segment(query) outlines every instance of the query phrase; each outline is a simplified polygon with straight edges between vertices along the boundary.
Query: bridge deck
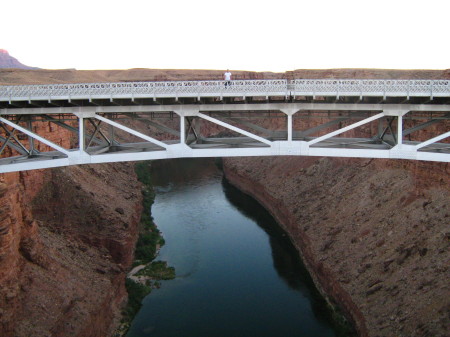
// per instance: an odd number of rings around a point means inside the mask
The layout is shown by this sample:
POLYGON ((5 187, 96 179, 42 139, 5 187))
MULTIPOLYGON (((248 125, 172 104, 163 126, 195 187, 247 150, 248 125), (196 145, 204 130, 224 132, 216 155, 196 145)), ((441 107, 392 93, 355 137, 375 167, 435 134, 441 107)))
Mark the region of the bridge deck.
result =
POLYGON ((311 79, 305 80, 298 79, 290 81, 280 79, 276 80, 246 80, 232 81, 232 85, 226 87, 223 81, 199 81, 90 83, 0 86, 0 108, 17 108, 39 106, 45 107, 58 106, 117 105, 142 104, 148 105, 157 104, 171 104, 178 102, 184 104, 211 103, 235 103, 244 102, 248 103, 266 101, 311 101, 316 100, 330 102, 337 100, 341 100, 348 103, 361 102, 373 103, 382 100, 387 103, 396 103, 407 100, 411 103, 419 104, 431 101, 437 104, 449 103, 450 97, 450 80, 367 80, 311 79))

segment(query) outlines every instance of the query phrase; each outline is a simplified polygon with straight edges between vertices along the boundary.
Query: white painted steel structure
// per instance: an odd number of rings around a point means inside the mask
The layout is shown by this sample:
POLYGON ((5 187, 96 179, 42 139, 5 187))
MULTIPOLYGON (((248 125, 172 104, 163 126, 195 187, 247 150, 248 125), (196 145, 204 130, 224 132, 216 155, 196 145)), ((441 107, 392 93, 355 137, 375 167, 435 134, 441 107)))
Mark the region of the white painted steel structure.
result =
POLYGON ((0 173, 81 164, 187 157, 269 156, 286 155, 405 159, 450 162, 450 144, 446 142, 450 134, 450 80, 368 80, 346 79, 278 80, 247 80, 233 81, 231 87, 225 87, 223 81, 141 82, 0 86, 0 154, 0 173), (66 148, 52 140, 47 131, 57 127, 69 130, 76 134, 74 145, 66 148), (201 123, 207 123, 228 131, 221 136, 201 135, 201 123), (266 124, 257 122, 261 117, 282 119, 283 129, 271 130, 266 124), (142 140, 121 143, 115 135, 116 130, 142 140), (307 118, 317 118, 322 123, 313 123, 304 129, 298 129, 307 118), (139 130, 131 123, 132 119, 145 122, 148 128, 139 130), (372 135, 356 137, 357 131, 362 128, 365 135, 370 128, 378 130, 372 135), (148 130, 156 130, 169 136, 162 140, 148 130), (48 125, 45 135, 35 125, 48 125), (429 126, 433 126, 434 133, 424 132, 429 126), (163 119, 172 121, 167 125, 160 123, 163 119))

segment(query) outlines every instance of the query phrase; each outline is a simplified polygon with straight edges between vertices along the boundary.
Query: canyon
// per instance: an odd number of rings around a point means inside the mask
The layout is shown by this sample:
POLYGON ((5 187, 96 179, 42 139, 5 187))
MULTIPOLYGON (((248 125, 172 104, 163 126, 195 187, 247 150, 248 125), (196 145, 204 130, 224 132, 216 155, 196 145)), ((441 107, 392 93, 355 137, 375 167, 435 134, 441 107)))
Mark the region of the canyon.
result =
MULTIPOLYGON (((268 209, 286 231, 297 248, 318 288, 331 304, 354 325, 360 336, 449 336, 450 304, 448 294, 450 223, 449 210, 450 192, 448 163, 434 163, 393 160, 280 157, 276 158, 256 158, 224 159, 224 174, 231 183, 252 196, 268 209)), ((2 336, 111 336, 120 319, 120 310, 126 301, 125 276, 132 263, 134 246, 137 239, 142 197, 132 163, 90 165, 0 174, 0 331, 2 336)), ((195 70, 163 70, 141 69, 92 71, 0 69, 0 85, 116 81, 221 79, 223 71, 195 70)), ((329 70, 298 70, 281 74, 231 71, 236 78, 248 79, 263 78, 450 78, 450 70, 403 71, 359 69, 333 69, 329 70)), ((59 144, 70 139, 68 135, 49 132, 49 139, 59 144)))

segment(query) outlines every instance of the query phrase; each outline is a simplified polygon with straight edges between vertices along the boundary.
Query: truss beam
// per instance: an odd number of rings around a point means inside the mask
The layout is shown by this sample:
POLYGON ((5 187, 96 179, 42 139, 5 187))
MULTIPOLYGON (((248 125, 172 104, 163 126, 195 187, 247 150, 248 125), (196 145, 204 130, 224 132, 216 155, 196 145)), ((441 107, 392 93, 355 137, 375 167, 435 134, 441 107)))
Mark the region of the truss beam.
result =
POLYGON ((446 141, 449 136, 450 104, 375 104, 361 103, 357 104, 341 103, 247 103, 243 103, 152 105, 107 106, 28 108, 0 109, 0 132, 1 152, 8 146, 21 156, 0 159, 0 173, 41 168, 81 164, 187 157, 268 156, 292 155, 297 156, 322 156, 405 159, 450 162, 450 147, 446 141), (79 144, 73 148, 65 149, 34 131, 33 123, 52 123, 71 132, 78 132, 79 144), (178 139, 169 141, 160 140, 148 134, 151 130, 142 131, 118 122, 126 119, 133 120, 137 116, 147 124, 178 139), (218 129, 222 128, 236 132, 239 136, 221 138, 202 135, 201 120, 210 122, 218 129), (418 139, 411 141, 403 141, 404 136, 441 122, 441 134, 435 134, 428 140, 418 139), (375 129, 374 134, 367 138, 344 138, 343 133, 367 126, 374 121, 379 121, 378 126, 365 128, 369 130, 375 129), (404 122, 410 119, 410 115, 427 116, 428 113, 437 113, 437 117, 404 131, 404 122), (141 143, 119 143, 113 139, 116 129, 145 140, 141 143), (277 130, 271 130, 257 124, 261 118, 273 113, 280 118, 277 130), (306 115, 321 121, 317 126, 298 130, 298 119, 306 115), (163 125, 163 118, 152 122, 153 115, 171 119, 176 114, 179 119, 179 131, 173 129, 173 121, 169 126, 163 125), (41 142, 55 150, 39 154, 33 145, 34 140, 41 142), (17 130, 28 136, 28 141, 22 144, 16 134, 17 130), (84 126, 86 118, 94 129, 88 136, 84 126), (342 127, 342 122, 355 122, 342 127), (26 122, 27 128, 18 124, 26 122), (78 119, 78 128, 73 125, 78 119), (109 137, 105 134, 109 127, 109 137), (99 146, 93 144, 94 139, 99 146))

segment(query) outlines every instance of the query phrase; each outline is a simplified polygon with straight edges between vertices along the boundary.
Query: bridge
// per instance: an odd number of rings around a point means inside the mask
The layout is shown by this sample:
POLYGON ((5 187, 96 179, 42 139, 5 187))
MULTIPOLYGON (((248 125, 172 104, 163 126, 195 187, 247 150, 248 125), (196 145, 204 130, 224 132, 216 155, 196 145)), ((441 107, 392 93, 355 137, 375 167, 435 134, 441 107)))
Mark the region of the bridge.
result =
POLYGON ((124 82, 116 83, 88 83, 0 86, 0 173, 82 164, 188 157, 269 156, 320 156, 403 159, 446 162, 450 161, 450 80, 304 79, 238 80, 226 87, 223 81, 124 82))

